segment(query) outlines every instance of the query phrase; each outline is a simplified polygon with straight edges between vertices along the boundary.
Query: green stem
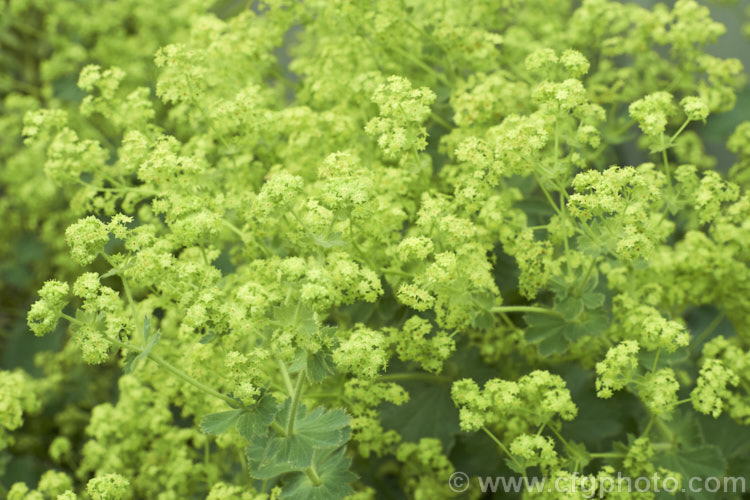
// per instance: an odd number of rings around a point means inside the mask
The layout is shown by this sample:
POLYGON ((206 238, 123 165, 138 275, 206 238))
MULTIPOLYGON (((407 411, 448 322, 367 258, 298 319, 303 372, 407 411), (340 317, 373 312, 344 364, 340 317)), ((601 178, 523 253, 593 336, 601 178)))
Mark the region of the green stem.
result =
POLYGON ((608 452, 606 453, 589 453, 589 456, 593 458, 618 458, 623 457, 626 455, 624 453, 612 452, 608 452))
POLYGON ((404 272, 399 270, 387 268, 385 268, 380 270, 383 274, 387 274, 406 277, 411 277, 415 276, 411 273, 404 272))
POLYGON ((548 201, 555 212, 558 216, 562 216, 561 212, 557 205, 554 201, 549 193, 543 185, 541 181, 535 172, 532 172, 535 178, 539 187, 542 191, 548 201))
POLYGON ((590 263, 588 268, 583 277, 580 288, 577 289, 578 293, 583 293, 583 291, 585 287, 589 277, 595 266, 597 259, 598 261, 597 257, 593 257, 590 263))
POLYGON ((310 480, 314 487, 315 486, 319 486, 323 483, 320 477, 317 473, 314 467, 314 465, 309 466, 306 470, 305 468, 305 473, 310 480))
MULTIPOLYGON (((134 323, 134 328, 137 332, 139 328, 139 317, 137 313, 137 310, 130 288, 126 279, 119 271, 117 274, 120 278, 129 304, 131 309, 131 313, 133 317, 134 323)), ((106 254, 102 252, 101 254, 105 260, 109 263, 114 270, 116 267, 115 263, 106 254)), ((145 331, 141 333, 145 336, 145 331)))
POLYGON ((500 313, 501 318, 508 327, 514 330, 519 328, 510 320, 510 319, 506 313, 500 313))
POLYGON ((273 420, 270 425, 271 428, 275 431, 281 436, 285 437, 287 436, 286 431, 283 427, 273 420))
MULTIPOLYGON (((238 401, 226 395, 222 394, 192 377, 183 371, 173 365, 160 356, 150 351, 146 357, 151 360, 180 379, 207 394, 227 402, 230 406, 235 407, 240 403, 238 401)), ((142 353, 143 349, 121 341, 115 338, 101 334, 103 338, 112 344, 120 348, 140 353, 142 353)), ((73 323, 84 327, 85 323, 64 313, 60 316, 73 323)))
POLYGON ((411 380, 417 380, 436 383, 450 383, 453 379, 447 376, 428 374, 430 373, 396 373, 379 376, 377 380, 380 382, 398 381, 411 380))
POLYGON ((239 452, 240 450, 240 457, 242 466, 243 474, 242 482, 246 484, 249 480, 249 467, 246 452, 244 447, 240 447, 239 452))
MULTIPOLYGON (((229 230, 238 236, 243 245, 247 245, 248 241, 253 240, 247 236, 243 231, 227 220, 223 218, 219 218, 220 222, 226 226, 229 230)), ((272 253, 261 240, 254 240, 257 246, 266 257, 272 257, 272 253)))
POLYGON ((555 174, 557 173, 557 169, 559 162, 559 118, 560 120, 559 111, 559 103, 557 107, 557 112, 555 118, 555 126, 554 149, 554 160, 555 174))
POLYGON ((688 117, 685 121, 677 131, 669 140, 669 144, 671 145, 679 135, 685 128, 690 122, 691 121, 688 117))
POLYGON ((673 193, 673 189, 671 177, 671 172, 668 159, 667 150, 667 146, 665 143, 665 137, 663 132, 661 136, 662 155, 668 186, 668 190, 671 196, 673 193))
POLYGON ((636 122, 634 119, 630 119, 625 122, 625 124, 614 132, 614 136, 615 138, 619 138, 622 134, 628 131, 636 122))
POLYGON ((220 220, 223 224, 240 238, 243 243, 245 243, 246 239, 246 237, 244 233, 238 228, 233 224, 225 219, 220 219, 220 220))
POLYGON ((670 443, 674 443, 674 434, 664 422, 660 418, 656 417, 654 419, 657 425, 661 431, 663 433, 670 443))
POLYGON ((522 468, 514 456, 508 449, 486 426, 482 426, 482 429, 514 463, 518 469, 522 468))
POLYGON ((304 385, 304 381, 305 375, 304 371, 301 371, 298 378, 294 391, 292 398, 290 412, 287 424, 286 435, 289 436, 293 434, 296 415, 301 397, 302 390, 304 385))
POLYGON ((724 313, 722 310, 711 322, 704 330, 691 341, 691 349, 693 350, 697 349, 702 342, 715 330, 724 318, 724 313))
POLYGON ((206 480, 208 484, 212 483, 211 475, 209 470, 210 458, 209 460, 210 454, 210 449, 209 451, 210 446, 208 440, 206 440, 204 446, 204 464, 206 475, 206 480))
POLYGON ((560 317, 564 317, 560 313, 551 309, 544 308, 540 307, 530 306, 498 306, 490 309, 490 312, 496 313, 507 312, 529 312, 550 315, 560 317))
POLYGON ((287 367, 281 359, 277 358, 277 360, 284 383, 285 386, 290 395, 293 394, 294 390, 288 371, 287 367))
POLYGON ((657 442, 652 444, 654 450, 657 451, 670 451, 674 449, 674 445, 672 443, 662 442, 657 442))
POLYGON ((436 113, 432 112, 430 116, 432 120, 441 126, 448 131, 451 131, 453 127, 446 121, 436 113))
POLYGON ((653 425, 655 418, 652 414, 647 425, 642 435, 643 437, 647 436, 649 432, 653 425))
POLYGON ((160 356, 152 352, 148 354, 148 358, 180 379, 207 394, 227 402, 230 406, 235 407, 238 405, 238 401, 226 395, 222 394, 217 391, 193 378, 186 373, 172 365, 160 356))
MULTIPOLYGON (((557 175, 559 166, 559 135, 560 107, 558 103, 555 121, 554 154, 554 174, 557 175)), ((566 207, 564 201, 564 197, 565 189, 559 189, 560 209, 559 214, 562 219, 566 229, 563 234, 564 238, 564 247, 567 254, 569 247, 567 229, 567 221, 568 219, 566 207)))
POLYGON ((568 443, 562 436, 553 426, 549 426, 548 428, 554 433, 557 438, 561 441, 565 448, 569 450, 569 451, 573 451, 569 444, 568 443))
POLYGON ((435 78, 446 86, 451 87, 450 81, 442 74, 436 71, 431 67, 419 59, 413 56, 409 53, 405 51, 394 45, 388 48, 411 62, 429 74, 432 74, 435 78))
POLYGON ((85 326, 85 323, 67 314, 61 312, 60 317, 65 319, 71 323, 74 324, 81 326, 85 326))
POLYGON ((660 357, 661 348, 658 348, 656 352, 653 365, 651 371, 653 372, 651 373, 656 372, 656 370, 658 365, 659 355, 660 357))
POLYGON ((209 264, 206 252, 204 247, 202 243, 199 246, 202 257, 203 262, 205 266, 209 266, 209 264))
POLYGON ((416 25, 408 19, 405 19, 404 22, 410 27, 428 39, 438 47, 445 53, 445 60, 448 72, 455 75, 454 67, 450 59, 450 55, 448 49, 436 38, 431 34, 422 28, 416 25))

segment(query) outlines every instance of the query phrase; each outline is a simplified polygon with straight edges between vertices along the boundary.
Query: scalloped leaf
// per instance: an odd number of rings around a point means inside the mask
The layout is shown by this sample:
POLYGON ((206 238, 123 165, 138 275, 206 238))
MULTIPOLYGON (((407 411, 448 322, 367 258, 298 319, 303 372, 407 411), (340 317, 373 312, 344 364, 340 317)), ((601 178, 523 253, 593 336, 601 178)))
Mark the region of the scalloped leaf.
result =
POLYGON ((339 451, 331 454, 316 453, 313 464, 321 484, 314 484, 310 477, 304 472, 298 473, 282 491, 282 498, 293 500, 342 500, 354 492, 350 485, 358 477, 349 470, 352 461, 345 456, 345 448, 339 451))

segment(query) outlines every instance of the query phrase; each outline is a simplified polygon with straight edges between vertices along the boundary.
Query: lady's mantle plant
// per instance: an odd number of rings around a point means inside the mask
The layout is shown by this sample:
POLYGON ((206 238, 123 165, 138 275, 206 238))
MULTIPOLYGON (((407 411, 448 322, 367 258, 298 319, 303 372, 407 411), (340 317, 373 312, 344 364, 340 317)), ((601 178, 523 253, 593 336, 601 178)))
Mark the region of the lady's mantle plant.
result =
MULTIPOLYGON (((0 216, 5 220, 2 259, 21 264, 29 234, 41 255, 30 273, 0 285, 2 296, 40 284, 26 321, 35 336, 63 336, 60 349, 42 351, 35 358, 42 376, 0 370, 0 468, 31 454, 47 471, 9 486, 8 499, 208 498, 227 499, 453 498, 449 474, 563 476, 579 482, 625 476, 688 478, 747 475, 750 414, 750 121, 726 138, 737 164, 720 166, 705 150, 702 135, 713 116, 733 110, 745 78, 740 61, 711 55, 710 46, 726 29, 696 0, 646 7, 611 1, 261 1, 244 8, 237 2, 11 1, 2 15, 4 61, 0 216)), ((525 498, 560 498, 560 492, 524 493, 525 498)), ((592 493, 579 488, 570 499, 592 493)))

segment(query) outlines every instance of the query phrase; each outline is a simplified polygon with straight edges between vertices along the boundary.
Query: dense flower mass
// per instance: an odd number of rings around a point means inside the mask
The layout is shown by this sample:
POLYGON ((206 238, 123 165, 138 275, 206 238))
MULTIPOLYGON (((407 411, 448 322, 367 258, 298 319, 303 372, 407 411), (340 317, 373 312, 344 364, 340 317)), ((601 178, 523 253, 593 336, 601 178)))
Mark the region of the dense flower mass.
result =
MULTIPOLYGON (((680 0, 663 3, 604 0, 262 0, 251 2, 220 0, 9 0, 0 14, 0 346, 0 499, 60 499, 361 500, 383 498, 458 499, 448 480, 455 472, 475 476, 545 475, 581 487, 564 498, 591 498, 584 483, 628 476, 671 477, 683 485, 694 477, 748 476, 750 453, 750 120, 743 62, 722 54, 715 44, 724 35, 750 49, 739 28, 713 20, 714 9, 743 16, 742 1, 680 0)), ((612 494, 599 490, 598 498, 663 498, 657 491, 612 494)), ((740 498, 740 492, 704 492, 685 498, 740 498)), ((542 490, 522 492, 522 498, 563 498, 542 490)), ((461 498, 481 498, 473 487, 461 498)))

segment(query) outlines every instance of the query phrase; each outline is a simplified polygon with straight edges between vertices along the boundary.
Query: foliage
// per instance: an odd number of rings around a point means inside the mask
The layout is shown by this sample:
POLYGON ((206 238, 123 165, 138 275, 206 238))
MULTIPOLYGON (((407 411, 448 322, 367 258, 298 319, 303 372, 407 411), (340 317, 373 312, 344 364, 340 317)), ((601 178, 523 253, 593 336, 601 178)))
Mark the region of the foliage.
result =
MULTIPOLYGON (((727 29, 697 0, 643 6, 607 0, 398 1, 276 0, 249 2, 194 0, 9 0, 0 16, 0 132, 0 218, 0 338, 5 354, 0 375, 0 491, 10 499, 288 499, 454 498, 447 479, 456 471, 477 475, 543 474, 551 478, 675 477, 748 476, 750 452, 750 122, 744 121, 722 138, 737 161, 722 165, 707 151, 706 130, 741 107, 746 74, 739 59, 718 57, 712 46, 727 29)), ((706 491, 677 496, 712 498, 706 491)))

